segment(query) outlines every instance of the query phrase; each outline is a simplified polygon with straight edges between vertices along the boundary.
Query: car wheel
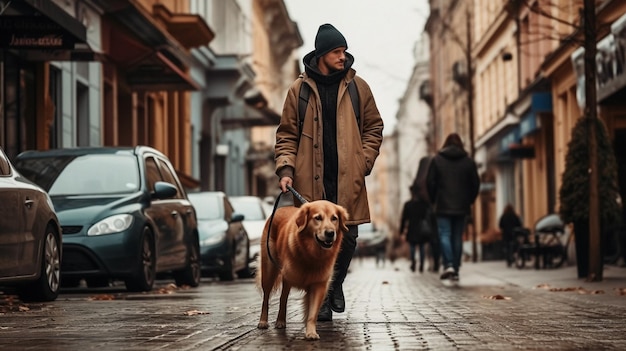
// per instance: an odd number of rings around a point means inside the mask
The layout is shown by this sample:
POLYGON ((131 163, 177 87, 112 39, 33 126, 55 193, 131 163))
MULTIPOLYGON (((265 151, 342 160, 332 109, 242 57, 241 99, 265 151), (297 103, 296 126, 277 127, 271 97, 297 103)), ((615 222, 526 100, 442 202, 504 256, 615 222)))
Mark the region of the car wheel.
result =
POLYGON ((58 296, 60 288, 60 270, 61 254, 59 240, 52 226, 47 226, 46 233, 42 251, 41 264, 41 270, 39 278, 34 282, 23 287, 20 292, 20 299, 26 302, 33 301, 54 301, 58 296))
POLYGON ((199 243, 197 238, 198 237, 194 236, 191 245, 190 243, 187 265, 184 269, 174 272, 174 276, 177 286, 187 285, 193 287, 199 286, 202 274, 201 270, 200 257, 199 243))
POLYGON ((136 292, 139 291, 150 291, 153 287, 156 275, 156 259, 154 251, 154 245, 151 232, 146 226, 143 232, 141 246, 141 251, 137 261, 134 275, 126 279, 125 283, 127 290, 136 292))

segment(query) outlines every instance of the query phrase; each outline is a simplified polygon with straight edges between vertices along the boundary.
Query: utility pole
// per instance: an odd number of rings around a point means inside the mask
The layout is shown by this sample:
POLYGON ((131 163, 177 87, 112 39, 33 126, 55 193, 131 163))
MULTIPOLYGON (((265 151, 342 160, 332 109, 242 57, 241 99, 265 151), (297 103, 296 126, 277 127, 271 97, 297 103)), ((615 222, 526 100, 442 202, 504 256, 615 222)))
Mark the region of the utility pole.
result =
MULTIPOLYGON (((474 106, 473 101, 474 95, 473 82, 474 68, 473 70, 472 47, 471 22, 471 15, 469 2, 466 2, 466 46, 465 50, 467 69, 467 80, 466 84, 468 104, 469 134, 470 153, 472 160, 474 160, 475 154, 474 131, 474 106)), ((472 210, 471 222, 472 234, 471 238, 472 242, 472 262, 477 262, 478 258, 477 249, 476 216, 475 206, 472 210)))
POLYGON ((589 168, 590 176, 589 180, 590 184, 589 211, 589 256, 588 281, 602 281, 603 275, 602 262, 601 237, 599 215, 598 182, 599 184, 596 131, 597 108, 596 81, 596 21, 595 0, 584 0, 583 16, 584 18, 584 44, 585 100, 584 116, 589 118, 589 168))

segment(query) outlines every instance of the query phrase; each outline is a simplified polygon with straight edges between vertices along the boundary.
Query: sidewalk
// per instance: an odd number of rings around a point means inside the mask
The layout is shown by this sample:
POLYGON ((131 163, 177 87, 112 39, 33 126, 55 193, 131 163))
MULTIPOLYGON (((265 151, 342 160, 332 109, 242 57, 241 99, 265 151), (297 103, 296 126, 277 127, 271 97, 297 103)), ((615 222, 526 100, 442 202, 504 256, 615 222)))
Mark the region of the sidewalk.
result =
POLYGON ((122 351, 171 350, 297 350, 557 350, 626 350, 626 295, 620 295, 617 289, 626 289, 626 268, 605 266, 604 281, 591 283, 576 279, 576 267, 569 266, 552 270, 507 268, 504 262, 465 262, 461 268, 459 287, 449 287, 442 284, 437 273, 409 271, 409 260, 401 259, 378 268, 373 258, 361 260, 355 258, 345 282, 346 312, 333 314, 333 322, 319 322, 317 329, 322 339, 308 342, 304 337, 302 294, 293 290, 289 298, 286 329, 272 328, 278 309, 278 295, 272 299, 269 314, 272 325, 269 329, 257 329, 262 298, 253 280, 245 279, 230 282, 206 281, 196 289, 177 289, 169 293, 136 294, 112 289, 101 289, 65 293, 53 303, 18 304, 20 308, 0 313, 0 350, 118 350, 122 351), (116 298, 112 299, 93 299, 102 293, 116 298), (557 291, 545 289, 547 284, 557 291))
MULTIPOLYGON (((555 294, 578 296, 594 301, 626 307, 626 267, 620 267, 616 265, 604 265, 603 280, 598 282, 593 282, 577 278, 577 266, 565 263, 562 267, 554 269, 535 269, 531 267, 520 269, 513 267, 507 267, 505 261, 484 261, 482 262, 463 262, 460 271, 460 277, 459 288, 468 287, 501 287, 506 286, 531 291, 545 291, 555 294)), ((356 257, 351 267, 356 275, 361 273, 391 270, 401 272, 405 271, 408 276, 412 275, 431 284, 443 286, 438 280, 439 275, 432 272, 414 273, 410 272, 409 267, 410 261, 403 259, 397 260, 393 263, 386 261, 386 267, 376 267, 375 263, 372 258, 367 258, 361 262, 356 257)))
POLYGON ((514 267, 508 268, 503 260, 475 263, 467 262, 463 264, 461 271, 465 276, 461 285, 473 283, 486 284, 490 281, 509 284, 523 289, 544 290, 554 293, 584 297, 592 301, 607 303, 626 307, 626 268, 613 265, 604 265, 603 280, 598 282, 593 282, 577 278, 577 271, 576 266, 566 266, 555 269, 538 269, 530 268, 518 269, 514 267))

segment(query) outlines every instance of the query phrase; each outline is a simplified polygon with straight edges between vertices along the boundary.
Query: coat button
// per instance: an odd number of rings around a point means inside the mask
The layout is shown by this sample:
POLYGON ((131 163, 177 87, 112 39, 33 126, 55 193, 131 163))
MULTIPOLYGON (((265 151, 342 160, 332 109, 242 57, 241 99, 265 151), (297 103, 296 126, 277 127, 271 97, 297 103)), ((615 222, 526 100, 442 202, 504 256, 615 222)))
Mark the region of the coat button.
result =
POLYGON ((318 121, 318 117, 316 115, 314 118, 314 121, 318 121))
POLYGON ((314 148, 318 148, 318 144, 316 144, 315 143, 314 148))
POLYGON ((316 181, 317 180, 319 179, 319 175, 317 175, 314 177, 316 181))

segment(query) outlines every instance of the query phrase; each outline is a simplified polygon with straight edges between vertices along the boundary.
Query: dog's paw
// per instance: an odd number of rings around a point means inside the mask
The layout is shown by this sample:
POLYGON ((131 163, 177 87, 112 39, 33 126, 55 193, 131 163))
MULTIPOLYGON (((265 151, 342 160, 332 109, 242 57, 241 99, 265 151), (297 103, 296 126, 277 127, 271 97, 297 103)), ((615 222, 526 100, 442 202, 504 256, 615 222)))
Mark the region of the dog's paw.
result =
POLYGON ((257 326, 258 329, 268 329, 269 325, 267 321, 260 321, 257 326))
POLYGON ((285 329, 286 327, 286 321, 277 320, 275 323, 275 328, 278 329, 285 329))
POLYGON ((305 335, 305 339, 308 340, 319 340, 320 338, 320 336, 315 332, 306 332, 305 335))

